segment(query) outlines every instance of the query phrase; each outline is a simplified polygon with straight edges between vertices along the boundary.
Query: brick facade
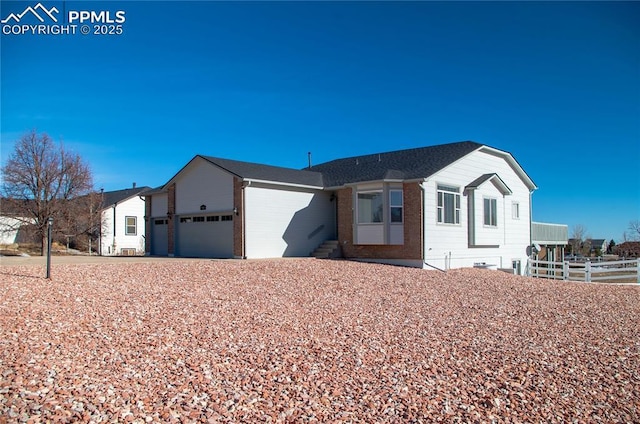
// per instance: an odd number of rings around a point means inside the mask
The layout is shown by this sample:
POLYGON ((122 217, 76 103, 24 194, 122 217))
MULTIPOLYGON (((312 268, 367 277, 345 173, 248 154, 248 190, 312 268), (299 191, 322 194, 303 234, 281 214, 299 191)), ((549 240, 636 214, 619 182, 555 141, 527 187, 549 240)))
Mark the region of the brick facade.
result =
POLYGON ((424 203, 419 183, 403 183, 404 215, 404 244, 400 245, 353 245, 353 226, 354 212, 353 197, 353 188, 347 188, 341 189, 336 192, 337 202, 338 239, 341 245, 344 257, 349 258, 376 259, 400 259, 423 260, 424 256, 423 247, 423 229, 424 203))
POLYGON ((175 195, 176 187, 175 182, 168 187, 168 194, 167 198, 168 210, 167 215, 168 213, 168 256, 174 256, 175 252, 175 242, 174 238, 175 234, 175 210, 175 195))
POLYGON ((145 223, 145 235, 146 233, 145 242, 145 254, 148 255, 151 253, 151 243, 152 221, 151 217, 152 213, 152 196, 145 196, 145 213, 144 217, 145 223))

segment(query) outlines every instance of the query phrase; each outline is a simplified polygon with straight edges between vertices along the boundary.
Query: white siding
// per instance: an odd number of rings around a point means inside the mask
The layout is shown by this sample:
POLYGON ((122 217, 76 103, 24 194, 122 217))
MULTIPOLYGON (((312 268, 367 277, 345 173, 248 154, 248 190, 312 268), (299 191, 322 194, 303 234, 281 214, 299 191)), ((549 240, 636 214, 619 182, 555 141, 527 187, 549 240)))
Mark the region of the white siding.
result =
POLYGON ((196 158, 187 168, 182 171, 179 177, 176 181, 176 214, 179 215, 195 213, 201 213, 200 205, 206 205, 206 213, 231 211, 234 207, 233 200, 233 176, 201 158, 196 158))
POLYGON ((168 210, 168 197, 167 193, 160 193, 151 195, 151 217, 161 217, 166 218, 168 210))
POLYGON ((24 225, 25 221, 34 221, 27 219, 17 219, 12 217, 0 216, 0 244, 5 245, 16 243, 20 227, 24 225))
POLYGON ((122 249, 134 249, 139 254, 144 253, 145 222, 144 220, 145 202, 139 196, 134 196, 108 208, 104 209, 102 213, 103 225, 101 237, 101 254, 106 256, 113 255, 118 255, 122 253, 122 249), (126 217, 136 217, 136 230, 135 235, 126 235, 126 217))
POLYGON ((335 201, 331 201, 330 195, 322 191, 287 190, 266 185, 253 184, 244 189, 245 202, 246 254, 247 258, 266 258, 294 256, 307 256, 324 241, 335 237, 335 228, 334 215, 335 201))
MULTIPOLYGON (((475 202, 474 201, 475 227, 475 245, 505 245, 505 225, 503 225, 505 216, 504 210, 505 204, 511 204, 509 199, 511 195, 504 196, 489 180, 476 190, 474 194, 475 202), (484 203, 484 199, 495 199, 497 208, 497 226, 485 225, 484 203)), ((469 197, 465 195, 467 201, 469 201, 469 197)), ((467 213, 466 208, 462 213, 467 213)))
POLYGON ((529 216, 529 190, 505 159, 479 150, 468 155, 429 178, 423 185, 425 189, 425 236, 425 261, 435 266, 445 268, 472 267, 474 263, 483 262, 503 268, 510 268, 513 260, 518 260, 526 264, 526 249, 530 241, 529 216), (469 247, 468 226, 468 193, 464 193, 464 187, 482 175, 496 172, 514 194, 503 196, 490 181, 485 182, 475 192, 475 245, 498 245, 498 248, 489 248, 469 247), (460 187, 461 203, 460 224, 437 224, 437 184, 460 187), (498 226, 494 228, 485 227, 483 219, 483 195, 498 199, 498 226), (511 205, 514 201, 520 204, 520 219, 513 219, 511 212, 511 205))

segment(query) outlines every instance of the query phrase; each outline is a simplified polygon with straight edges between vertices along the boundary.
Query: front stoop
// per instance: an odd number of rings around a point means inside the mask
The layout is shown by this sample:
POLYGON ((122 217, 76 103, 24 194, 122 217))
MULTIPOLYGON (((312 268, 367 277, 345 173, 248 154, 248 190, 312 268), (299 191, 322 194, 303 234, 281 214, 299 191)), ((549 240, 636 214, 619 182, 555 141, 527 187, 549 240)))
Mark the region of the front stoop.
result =
POLYGON ((342 257, 342 254, 340 246, 339 241, 335 240, 328 240, 323 243, 311 253, 311 256, 320 259, 337 258, 342 257))

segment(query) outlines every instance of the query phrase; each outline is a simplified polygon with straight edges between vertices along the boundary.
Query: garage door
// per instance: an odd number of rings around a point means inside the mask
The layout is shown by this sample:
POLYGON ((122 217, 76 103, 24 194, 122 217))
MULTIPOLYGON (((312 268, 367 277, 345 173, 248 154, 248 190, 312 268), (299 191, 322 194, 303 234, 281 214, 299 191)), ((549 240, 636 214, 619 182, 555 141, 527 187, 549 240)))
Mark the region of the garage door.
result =
POLYGON ((168 256, 168 219, 152 219, 152 223, 151 254, 153 255, 164 256, 168 256))
POLYGON ((184 257, 227 258, 233 258, 233 215, 211 215, 207 216, 180 216, 178 220, 177 234, 176 239, 176 255, 184 257))

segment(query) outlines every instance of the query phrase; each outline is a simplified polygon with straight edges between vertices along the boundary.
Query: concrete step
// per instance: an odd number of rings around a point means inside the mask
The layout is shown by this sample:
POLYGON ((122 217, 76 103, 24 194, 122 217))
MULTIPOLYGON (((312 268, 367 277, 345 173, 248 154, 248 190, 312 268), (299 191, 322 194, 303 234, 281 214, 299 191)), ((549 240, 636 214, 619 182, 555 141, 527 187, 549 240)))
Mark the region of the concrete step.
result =
POLYGON ((339 246, 339 241, 335 240, 328 240, 323 243, 311 253, 311 256, 321 259, 335 257, 340 257, 339 246))

